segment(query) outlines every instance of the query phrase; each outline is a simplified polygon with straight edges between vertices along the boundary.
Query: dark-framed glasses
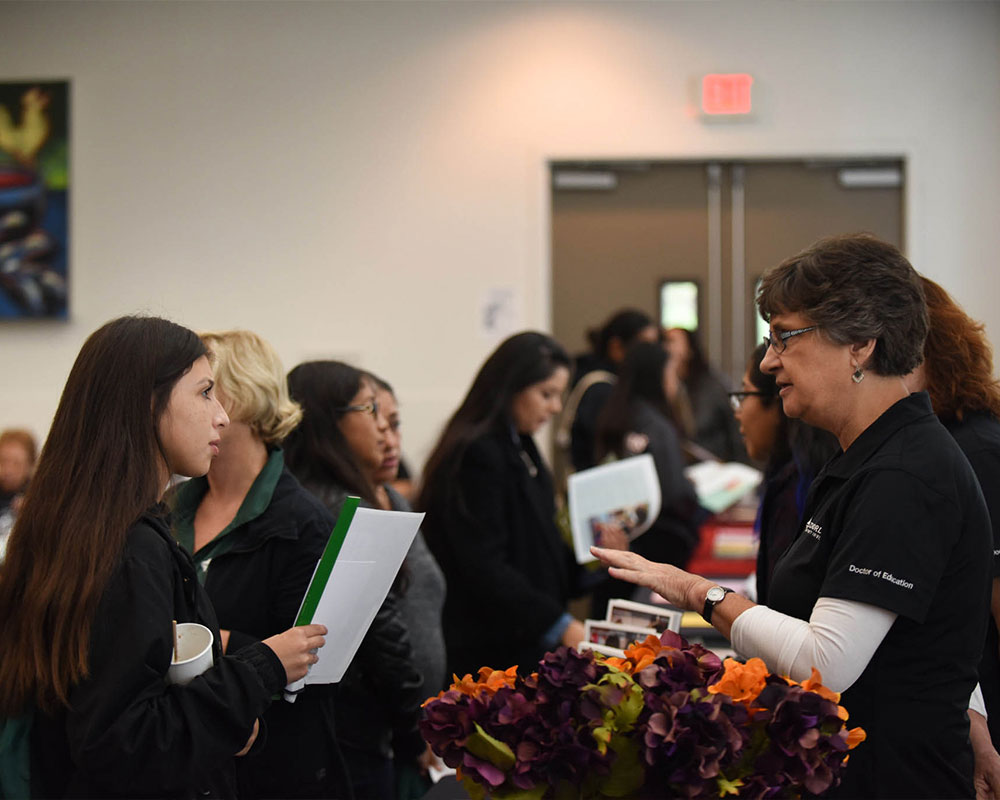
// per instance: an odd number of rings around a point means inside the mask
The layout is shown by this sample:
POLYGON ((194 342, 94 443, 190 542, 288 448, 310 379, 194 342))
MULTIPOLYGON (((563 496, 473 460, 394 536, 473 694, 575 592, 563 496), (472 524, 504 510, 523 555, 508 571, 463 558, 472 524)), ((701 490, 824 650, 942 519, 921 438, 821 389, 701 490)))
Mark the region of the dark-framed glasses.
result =
POLYGON ((728 393, 731 407, 735 411, 739 411, 745 398, 749 396, 770 397, 775 396, 771 393, 760 391, 737 391, 728 393))
POLYGON ((821 326, 816 325, 788 331, 785 331, 775 334, 771 332, 766 336, 763 337, 763 341, 766 346, 773 349, 775 353, 783 353, 787 346, 787 340, 791 338, 819 328, 821 326))
POLYGON ((337 413, 358 412, 363 412, 368 413, 377 418, 379 413, 379 405, 377 400, 373 399, 365 404, 350 405, 334 409, 337 413))

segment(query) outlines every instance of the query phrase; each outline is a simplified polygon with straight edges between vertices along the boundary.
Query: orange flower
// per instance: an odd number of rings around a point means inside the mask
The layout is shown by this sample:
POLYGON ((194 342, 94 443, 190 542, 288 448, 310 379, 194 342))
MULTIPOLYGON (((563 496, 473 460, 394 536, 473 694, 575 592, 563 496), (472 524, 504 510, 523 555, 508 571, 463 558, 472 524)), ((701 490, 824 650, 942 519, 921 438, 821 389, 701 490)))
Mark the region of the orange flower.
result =
POLYGON ((481 667, 479 671, 479 678, 474 680, 469 673, 461 678, 453 674, 453 682, 451 686, 434 697, 428 698, 422 705, 426 705, 434 700, 441 698, 447 691, 456 690, 460 693, 472 697, 476 697, 483 693, 493 696, 500 689, 504 687, 513 687, 515 682, 517 666, 515 665, 503 671, 493 669, 489 667, 481 667))
POLYGON ((625 658, 606 657, 604 662, 628 674, 635 674, 650 665, 665 648, 661 643, 658 637, 654 635, 648 635, 644 642, 634 642, 625 649, 625 658))
POLYGON ((867 736, 866 732, 860 727, 856 727, 849 730, 847 740, 848 749, 853 749, 859 744, 866 740, 867 736))
POLYGON ((708 687, 708 691, 713 694, 724 693, 736 701, 744 703, 748 708, 764 688, 768 671, 764 662, 759 658, 753 658, 743 664, 731 658, 727 658, 724 663, 724 674, 716 683, 708 687))
POLYGON ((840 698, 840 694, 833 691, 822 685, 821 673, 814 667, 811 667, 811 677, 800 684, 804 690, 813 692, 818 694, 822 697, 835 703, 839 703, 840 698))

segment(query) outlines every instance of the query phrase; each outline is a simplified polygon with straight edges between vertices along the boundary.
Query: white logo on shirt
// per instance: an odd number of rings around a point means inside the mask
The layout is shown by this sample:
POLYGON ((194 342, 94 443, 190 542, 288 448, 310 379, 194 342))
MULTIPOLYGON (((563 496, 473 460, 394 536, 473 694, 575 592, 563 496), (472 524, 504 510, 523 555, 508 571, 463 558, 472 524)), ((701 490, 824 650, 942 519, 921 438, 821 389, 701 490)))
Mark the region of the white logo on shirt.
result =
POLYGON ((822 534, 822 526, 815 523, 810 518, 805 525, 805 532, 820 541, 822 534))
POLYGON ((904 579, 895 577, 892 573, 882 570, 875 570, 865 567, 859 567, 852 563, 849 566, 849 572, 863 576, 869 576, 873 578, 884 580, 902 588, 909 590, 914 588, 914 584, 904 579))

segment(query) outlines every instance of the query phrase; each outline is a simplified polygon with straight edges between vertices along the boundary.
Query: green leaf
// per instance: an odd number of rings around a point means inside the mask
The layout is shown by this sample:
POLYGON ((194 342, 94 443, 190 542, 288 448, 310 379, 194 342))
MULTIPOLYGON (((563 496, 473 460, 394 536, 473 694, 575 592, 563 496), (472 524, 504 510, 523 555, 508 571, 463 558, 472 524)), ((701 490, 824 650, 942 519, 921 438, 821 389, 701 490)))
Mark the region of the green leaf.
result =
POLYGON ((722 797, 726 795, 739 795, 739 788, 743 786, 743 782, 739 779, 732 781, 727 780, 724 776, 720 775, 716 778, 719 789, 719 797, 722 797))
POLYGON ((501 792, 494 792, 493 796, 494 800, 542 800, 548 787, 547 783, 542 783, 532 789, 528 790, 514 789, 501 792))
POLYGON ((467 737, 466 749, 475 756, 489 762, 503 771, 509 770, 514 764, 516 760, 514 753, 507 744, 489 735, 477 722, 475 725, 476 731, 467 737))
POLYGON ((476 781, 468 777, 463 777, 461 783, 472 800, 486 800, 487 797, 485 787, 476 781))
POLYGON ((634 793, 643 785, 645 778, 645 771, 639 759, 639 749, 637 744, 623 735, 616 734, 611 737, 610 747, 616 756, 611 765, 610 773, 600 786, 603 794, 609 797, 626 797, 634 793))

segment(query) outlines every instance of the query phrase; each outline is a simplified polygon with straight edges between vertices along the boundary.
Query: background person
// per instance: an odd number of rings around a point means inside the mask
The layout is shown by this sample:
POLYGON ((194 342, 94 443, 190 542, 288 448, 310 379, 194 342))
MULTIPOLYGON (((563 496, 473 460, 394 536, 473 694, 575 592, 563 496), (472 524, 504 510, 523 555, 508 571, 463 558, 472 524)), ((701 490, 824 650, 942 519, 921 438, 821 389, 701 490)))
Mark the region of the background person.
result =
MULTIPOLYGON (((982 324, 972 320, 940 285, 923 276, 921 280, 927 304, 930 325, 923 351, 923 362, 906 380, 911 391, 927 391, 935 412, 963 451, 977 476, 989 511, 992 524, 993 557, 991 561, 991 612, 979 672, 979 679, 988 713, 988 724, 994 747, 1000 744, 1000 660, 998 634, 1000 619, 1000 421, 1000 385, 993 376, 992 352, 982 324)), ((981 717, 972 719, 977 726, 983 723, 981 717)))
POLYGON ((919 276, 896 248, 869 235, 851 235, 822 240, 765 274, 758 296, 759 309, 770 325, 769 348, 760 369, 775 376, 786 414, 833 432, 843 449, 821 472, 812 486, 801 532, 777 564, 764 607, 671 566, 653 564, 632 553, 599 552, 617 577, 645 584, 684 609, 700 610, 745 656, 761 656, 772 670, 802 681, 814 665, 851 713, 851 723, 867 730, 868 740, 852 753, 840 786, 829 793, 841 797, 972 797, 973 761, 966 710, 976 682, 987 616, 991 544, 990 519, 974 474, 957 444, 934 415, 926 393, 909 394, 903 379, 920 361, 929 323, 919 276))
POLYGON ((755 525, 759 537, 753 599, 762 604, 767 604, 767 592, 775 565, 801 528, 802 517, 809 488, 822 467, 840 448, 834 435, 784 415, 774 375, 762 373, 760 365, 768 346, 761 343, 752 353, 742 380, 742 391, 730 393, 734 414, 749 458, 764 465, 764 477, 761 487, 761 498, 755 525))
POLYGON ((557 436, 563 445, 569 445, 571 466, 577 471, 596 465, 595 448, 598 418, 611 394, 619 367, 629 347, 636 341, 659 342, 659 332, 652 319, 646 313, 633 309, 622 309, 612 315, 600 329, 588 331, 591 353, 577 358, 572 391, 567 399, 566 411, 557 436))
POLYGON ((15 501, 19 506, 19 498, 24 494, 34 470, 37 454, 37 445, 31 433, 22 429, 7 429, 0 433, 0 514, 11 507, 16 512, 15 501))
POLYGON ((710 366, 703 353, 699 339, 695 332, 681 328, 670 328, 666 334, 666 343, 676 372, 680 380, 680 388, 675 404, 678 408, 678 418, 686 427, 685 433, 696 444, 722 461, 746 461, 746 455, 730 411, 727 382, 710 366))
POLYGON ((0 563, 4 560, 8 538, 35 465, 37 448, 34 437, 27 430, 9 429, 0 433, 0 563))
POLYGON ((308 651, 323 644, 322 625, 295 628, 224 656, 216 644, 213 666, 186 685, 166 684, 173 648, 172 620, 205 624, 220 641, 214 614, 189 558, 172 540, 160 500, 171 474, 203 475, 209 468, 228 418, 214 396, 212 372, 202 343, 193 332, 160 318, 124 317, 106 324, 87 339, 69 375, 40 461, 12 535, 0 579, 0 715, 6 725, 30 724, 30 787, 25 797, 156 797, 233 796, 232 755, 244 753, 256 737, 257 719, 284 684, 302 677, 317 657, 308 651))
MULTIPOLYGON (((415 662, 408 628, 400 610, 401 598, 406 591, 408 570, 405 563, 337 688, 335 711, 338 742, 349 767, 355 798, 392 798, 395 793, 395 768, 415 764, 428 748, 417 730, 421 702, 426 698, 415 662)), ((303 407, 303 421, 286 439, 286 460, 290 469, 336 518, 349 494, 360 497, 368 507, 380 508, 376 491, 378 471, 382 463, 388 424, 377 401, 375 385, 366 374, 342 362, 314 361, 298 365, 287 376, 291 397, 303 407)))
MULTIPOLYGON (((619 378, 598 420, 595 457, 598 463, 648 453, 653 457, 660 485, 662 509, 651 527, 628 545, 629 549, 649 559, 685 567, 698 541, 698 520, 701 514, 694 488, 684 475, 684 456, 669 397, 671 381, 677 379, 669 366, 669 353, 658 343, 636 342, 629 349, 619 370, 619 378)), ((608 600, 616 597, 631 598, 635 587, 625 582, 609 579, 594 589, 591 617, 604 620, 608 600)))
MULTIPOLYGON (((214 392, 231 420, 220 432, 220 450, 207 474, 180 485, 171 500, 174 536, 193 557, 199 576, 217 612, 224 651, 234 651, 292 626, 305 592, 336 521, 320 501, 304 489, 284 465, 284 454, 279 445, 301 420, 301 408, 289 399, 284 369, 273 347, 253 332, 238 330, 200 334, 212 357, 216 383, 214 392)), ((274 702, 263 715, 268 731, 266 746, 237 763, 240 796, 286 798, 347 796, 347 779, 335 738, 333 712, 333 684, 306 686, 294 703, 274 702)))
POLYGON ((575 646, 583 639, 583 625, 566 611, 568 599, 578 591, 579 568, 556 526, 553 481, 532 436, 561 409, 561 399, 569 380, 569 359, 562 347, 544 333, 524 332, 508 338, 485 360, 463 401, 447 423, 425 466, 417 508, 426 512, 424 527, 427 541, 446 578, 448 589, 444 607, 444 629, 450 673, 475 675, 480 667, 506 668, 516 664, 528 672, 546 651, 560 644, 575 646))
MULTIPOLYGON (((444 688, 447 676, 446 665, 446 650, 442 625, 442 614, 446 590, 444 574, 428 548, 422 533, 419 529, 405 559, 406 592, 400 597, 399 610, 410 634, 414 662, 422 678, 421 695, 430 697, 444 688)), ((368 374, 374 384, 380 412, 387 422, 381 463, 374 475, 379 506, 388 510, 412 511, 410 504, 394 485, 401 462, 401 421, 397 399, 391 386, 379 377, 368 374)), ((428 769, 433 763, 442 766, 429 745, 417 763, 396 764, 397 800, 414 800, 424 796, 431 787, 428 769)))

